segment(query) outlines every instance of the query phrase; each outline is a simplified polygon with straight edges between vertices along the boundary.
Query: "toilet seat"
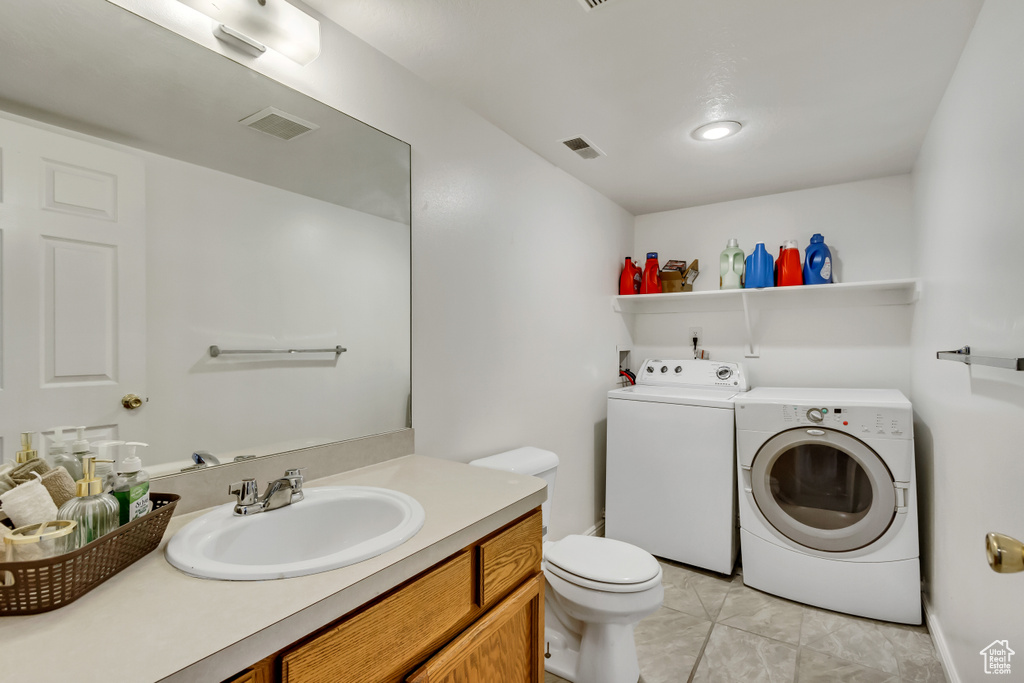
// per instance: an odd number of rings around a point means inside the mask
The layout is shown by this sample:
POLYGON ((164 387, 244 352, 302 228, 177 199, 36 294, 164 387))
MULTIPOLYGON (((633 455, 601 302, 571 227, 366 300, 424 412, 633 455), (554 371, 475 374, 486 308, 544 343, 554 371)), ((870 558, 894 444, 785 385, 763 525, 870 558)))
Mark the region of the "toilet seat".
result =
POLYGON ((546 567, 551 573, 575 585, 599 591, 617 593, 632 593, 646 590, 660 584, 662 572, 660 565, 654 557, 645 551, 632 545, 611 539, 576 535, 571 535, 558 542, 544 545, 544 557, 546 567))

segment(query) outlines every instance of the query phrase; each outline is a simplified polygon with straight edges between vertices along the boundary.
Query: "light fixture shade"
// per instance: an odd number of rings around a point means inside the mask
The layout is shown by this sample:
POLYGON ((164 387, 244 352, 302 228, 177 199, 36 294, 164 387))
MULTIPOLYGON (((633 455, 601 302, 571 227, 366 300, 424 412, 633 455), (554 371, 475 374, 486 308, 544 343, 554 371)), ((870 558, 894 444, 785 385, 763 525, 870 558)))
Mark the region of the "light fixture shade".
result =
POLYGON ((284 0, 178 0, 184 4, 193 8, 235 31, 251 38, 303 65, 310 63, 320 54, 320 25, 318 21, 284 0))
POLYGON ((739 122, 733 121, 716 121, 701 126, 692 131, 691 136, 697 140, 706 141, 719 140, 733 135, 740 131, 742 126, 739 122))

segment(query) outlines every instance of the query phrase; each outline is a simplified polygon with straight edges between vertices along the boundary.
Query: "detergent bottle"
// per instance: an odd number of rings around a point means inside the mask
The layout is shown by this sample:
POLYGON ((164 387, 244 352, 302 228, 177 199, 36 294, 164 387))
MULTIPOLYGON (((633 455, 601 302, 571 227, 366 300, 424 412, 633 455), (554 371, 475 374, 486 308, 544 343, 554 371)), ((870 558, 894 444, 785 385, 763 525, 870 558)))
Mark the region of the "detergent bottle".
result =
POLYGON ((632 295, 640 293, 641 277, 641 271, 633 262, 631 257, 627 256, 620 276, 619 291, 619 295, 632 295))
POLYGON ((757 242, 753 251, 746 259, 745 288, 762 288, 774 286, 774 263, 772 257, 766 250, 763 242, 757 242))
POLYGON ((810 285, 815 284, 824 284, 832 282, 832 267, 830 250, 825 243, 822 235, 817 233, 812 236, 809 246, 805 249, 805 260, 803 270, 803 276, 804 284, 810 285))
POLYGON ((744 252, 738 246, 737 238, 730 238, 720 257, 720 289, 741 289, 745 269, 744 252))
POLYGON ((777 286, 792 286, 804 284, 799 248, 796 240, 787 240, 784 244, 777 265, 777 286))
POLYGON ((658 255, 656 251, 648 253, 642 276, 640 294, 646 294, 661 293, 662 291, 659 275, 659 270, 658 255))

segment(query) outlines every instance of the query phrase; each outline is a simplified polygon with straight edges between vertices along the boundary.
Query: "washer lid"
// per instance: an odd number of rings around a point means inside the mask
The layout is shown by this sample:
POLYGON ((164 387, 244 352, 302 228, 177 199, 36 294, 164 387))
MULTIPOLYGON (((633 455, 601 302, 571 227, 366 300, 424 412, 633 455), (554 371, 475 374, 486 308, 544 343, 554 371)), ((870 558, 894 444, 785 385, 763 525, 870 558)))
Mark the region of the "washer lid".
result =
POLYGON ((629 400, 730 409, 734 409, 734 397, 742 393, 735 389, 725 388, 720 389, 712 388, 682 388, 659 386, 635 385, 628 387, 610 390, 608 394, 609 399, 629 400))
POLYGON ((570 535, 559 541, 551 544, 545 549, 544 558, 547 562, 575 575, 597 582, 613 584, 635 584, 645 582, 657 576, 660 566, 654 557, 638 547, 619 541, 611 539, 578 535, 570 535))

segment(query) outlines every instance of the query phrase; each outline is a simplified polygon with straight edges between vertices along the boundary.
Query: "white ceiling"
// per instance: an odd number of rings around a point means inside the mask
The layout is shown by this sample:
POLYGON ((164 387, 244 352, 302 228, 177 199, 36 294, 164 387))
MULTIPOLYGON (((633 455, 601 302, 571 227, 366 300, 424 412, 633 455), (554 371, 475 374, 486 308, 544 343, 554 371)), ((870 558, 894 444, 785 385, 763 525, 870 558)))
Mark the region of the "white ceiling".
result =
POLYGON ((587 13, 577 0, 305 0, 311 6, 438 88, 452 95, 540 155, 638 215, 653 212, 911 171, 926 131, 983 1, 977 0, 612 0, 587 13), (717 142, 697 142, 689 134, 698 125, 716 119, 738 119, 745 127, 738 136, 717 142), (558 142, 581 134, 606 153, 608 157, 585 161, 558 142))

